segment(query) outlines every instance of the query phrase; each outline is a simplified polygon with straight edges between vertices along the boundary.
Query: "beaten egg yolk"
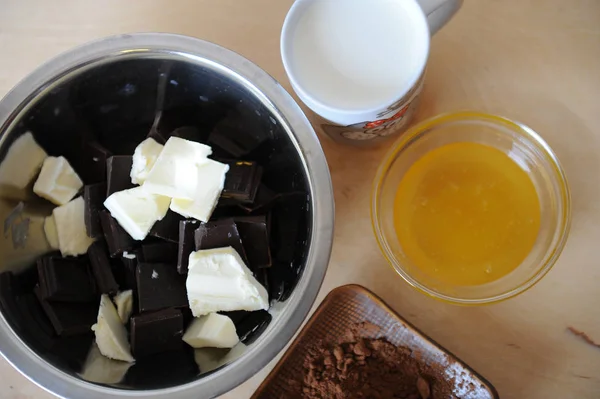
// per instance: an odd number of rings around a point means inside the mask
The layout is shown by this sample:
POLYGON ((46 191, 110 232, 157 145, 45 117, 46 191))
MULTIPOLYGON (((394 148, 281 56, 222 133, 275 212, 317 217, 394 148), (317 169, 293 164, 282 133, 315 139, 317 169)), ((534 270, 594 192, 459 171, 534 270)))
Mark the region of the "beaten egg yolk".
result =
POLYGON ((428 152, 413 164, 402 179, 397 189, 394 206, 394 224, 399 242, 405 255, 413 265, 428 276, 443 284, 463 286, 480 285, 499 279, 508 274, 521 264, 533 248, 540 228, 540 205, 535 186, 525 170, 501 150, 482 144, 465 142, 448 144, 428 152))

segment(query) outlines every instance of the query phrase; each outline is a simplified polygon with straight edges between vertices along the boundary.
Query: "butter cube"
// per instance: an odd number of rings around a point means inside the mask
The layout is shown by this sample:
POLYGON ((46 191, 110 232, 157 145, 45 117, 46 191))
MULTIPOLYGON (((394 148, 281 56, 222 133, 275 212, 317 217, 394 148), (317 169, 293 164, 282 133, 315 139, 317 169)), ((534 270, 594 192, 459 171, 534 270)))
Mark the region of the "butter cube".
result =
POLYGON ((44 161, 41 171, 33 187, 33 191, 39 196, 48 200, 57 205, 64 205, 74 198, 83 185, 82 181, 66 159, 62 157, 47 157, 44 161))
POLYGON ((145 181, 150 171, 153 167, 164 147, 152 138, 148 138, 141 142, 136 148, 134 152, 131 172, 130 175, 132 183, 142 185, 145 181))
POLYGON ((164 147, 146 178, 144 186, 148 192, 155 194, 174 198, 190 200, 194 199, 198 178, 198 166, 209 160, 207 158, 212 152, 210 147, 199 143, 175 137, 170 137, 164 147))
POLYGON ((17 192, 24 190, 35 178, 39 172, 47 155, 45 151, 39 146, 30 132, 26 132, 14 141, 0 164, 0 187, 4 187, 17 192))
POLYGON ((267 310, 269 306, 267 291, 255 278, 234 248, 230 247, 195 251, 190 254, 188 274, 186 281, 186 286, 189 304, 193 314, 196 317, 219 311, 225 311, 244 310, 251 311, 263 309, 267 310))
POLYGON ((47 241, 51 248, 56 250, 60 249, 57 232, 55 220, 53 214, 44 219, 44 231, 47 241))
POLYGON ((95 240, 87 236, 84 219, 84 199, 80 196, 64 205, 54 208, 53 213, 58 239, 59 248, 63 256, 75 256, 85 254, 87 250, 95 240))
POLYGON ((145 186, 140 186, 125 190, 116 192, 111 195, 105 200, 104 205, 125 231, 135 240, 143 240, 146 236, 156 221, 162 220, 166 214, 169 208, 170 198, 150 193, 145 190, 145 186))
POLYGON ((101 298, 99 311, 97 319, 97 323, 92 326, 92 329, 95 333, 96 343, 102 355, 111 359, 129 362, 134 362, 134 358, 131 354, 130 347, 128 340, 126 327, 122 323, 113 304, 107 295, 103 294, 101 298))
POLYGON ((218 201, 224 186, 226 174, 229 169, 228 165, 210 159, 197 167, 197 179, 196 188, 192 200, 174 198, 170 206, 171 210, 185 217, 189 217, 197 219, 203 222, 207 222, 210 218, 218 201))
POLYGON ((132 290, 127 290, 118 293, 114 298, 114 302, 116 306, 118 314, 123 324, 127 323, 131 315, 133 308, 133 294, 132 290))
POLYGON ((239 340, 234 323, 229 317, 216 313, 209 313, 211 314, 194 319, 184 334, 182 340, 194 348, 202 348, 206 347, 221 348, 231 348, 237 344, 239 340))

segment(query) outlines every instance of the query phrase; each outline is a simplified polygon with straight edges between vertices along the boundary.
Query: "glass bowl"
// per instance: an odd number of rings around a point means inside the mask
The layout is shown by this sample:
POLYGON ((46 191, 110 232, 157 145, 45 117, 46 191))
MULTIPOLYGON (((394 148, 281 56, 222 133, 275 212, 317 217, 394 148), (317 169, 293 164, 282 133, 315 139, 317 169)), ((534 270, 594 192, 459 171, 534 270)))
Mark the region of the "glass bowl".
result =
POLYGON ((567 239, 571 222, 570 194, 565 174, 555 154, 546 142, 532 129, 520 123, 502 117, 476 112, 466 111, 440 115, 416 125, 405 133, 393 146, 384 159, 378 170, 374 183, 372 198, 372 223, 378 243, 384 255, 400 276, 416 289, 433 297, 448 302, 466 305, 486 304, 504 300, 522 293, 538 282, 554 265, 563 249, 567 239), (541 214, 540 230, 533 247, 527 257, 510 273, 489 283, 467 286, 451 285, 421 271, 405 254, 397 236, 394 224, 394 202, 397 188, 404 175, 414 162, 430 151, 447 144, 458 142, 473 142, 491 146, 502 151, 526 171, 534 185, 539 199, 541 214))

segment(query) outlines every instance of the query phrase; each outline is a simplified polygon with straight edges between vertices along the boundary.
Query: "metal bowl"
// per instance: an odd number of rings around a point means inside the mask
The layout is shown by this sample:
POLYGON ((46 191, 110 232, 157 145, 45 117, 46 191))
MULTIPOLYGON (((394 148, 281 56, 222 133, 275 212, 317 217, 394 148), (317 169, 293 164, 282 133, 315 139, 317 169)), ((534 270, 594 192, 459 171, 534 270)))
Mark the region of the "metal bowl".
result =
MULTIPOLYGON (((134 373, 135 364, 119 383, 95 383, 81 369, 82 363, 73 359, 77 350, 75 343, 59 353, 38 343, 29 327, 2 305, 0 317, 0 349, 4 357, 25 376, 43 388, 61 397, 84 398, 167 397, 171 399, 213 397, 232 389, 259 371, 282 349, 299 327, 314 301, 324 277, 332 246, 334 209, 331 181, 325 158, 316 135, 302 111, 286 91, 268 74, 241 56, 211 43, 177 35, 148 33, 112 37, 77 48, 46 63, 17 85, 0 103, 0 166, 11 143, 24 132, 30 131, 50 155, 63 155, 77 165, 82 143, 90 133, 98 138, 115 153, 130 154, 151 128, 157 112, 174 110, 175 119, 181 118, 197 126, 201 132, 208 132, 216 122, 235 112, 250 141, 261 144, 249 155, 265 166, 264 182, 279 192, 300 195, 301 201, 282 206, 281 213, 295 212, 299 216, 296 234, 279 241, 280 268, 286 277, 278 281, 270 310, 271 322, 248 345, 221 357, 214 355, 208 373, 174 359, 163 358, 134 373)), ((50 213, 48 205, 35 199, 30 192, 16 193, 0 188, 0 221, 11 222, 10 213, 21 200, 26 204, 18 217, 29 222, 28 238, 23 247, 14 241, 9 228, 0 240, 0 271, 29 272, 37 256, 48 251, 41 226, 42 217, 50 213)), ((102 370, 118 373, 120 363, 107 360, 102 370)), ((22 287, 12 287, 17 294, 22 287)))

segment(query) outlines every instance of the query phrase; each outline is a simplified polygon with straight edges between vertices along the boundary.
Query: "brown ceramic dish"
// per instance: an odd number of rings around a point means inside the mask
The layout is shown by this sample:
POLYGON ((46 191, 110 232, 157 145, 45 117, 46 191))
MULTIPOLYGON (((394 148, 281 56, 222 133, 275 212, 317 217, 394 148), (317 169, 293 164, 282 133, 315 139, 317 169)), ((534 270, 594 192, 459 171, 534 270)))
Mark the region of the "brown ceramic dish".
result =
POLYGON ((434 364, 445 368, 449 380, 453 382, 455 395, 462 399, 498 399, 499 397, 494 387, 487 381, 455 356, 440 346, 397 314, 378 297, 363 287, 356 285, 346 285, 332 290, 323 301, 279 362, 253 395, 253 399, 285 398, 290 381, 297 380, 303 376, 303 364, 307 347, 318 340, 333 341, 354 325, 363 322, 369 322, 380 327, 379 331, 365 332, 365 338, 384 338, 396 346, 404 346, 421 355, 422 359, 429 364, 434 364))

